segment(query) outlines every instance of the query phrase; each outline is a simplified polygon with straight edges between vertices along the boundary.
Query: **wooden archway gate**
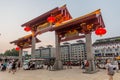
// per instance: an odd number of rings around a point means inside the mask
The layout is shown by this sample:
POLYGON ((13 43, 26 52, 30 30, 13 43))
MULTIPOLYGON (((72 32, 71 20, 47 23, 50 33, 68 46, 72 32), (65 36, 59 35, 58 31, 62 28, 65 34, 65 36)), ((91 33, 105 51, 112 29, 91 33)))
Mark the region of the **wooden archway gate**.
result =
POLYGON ((57 7, 40 16, 36 18, 34 18, 34 19, 23 24, 22 27, 30 27, 32 34, 32 40, 31 38, 32 44, 31 42, 32 46, 32 58, 34 58, 35 45, 36 42, 35 37, 38 35, 36 34, 41 34, 46 32, 49 31, 55 31, 56 43, 56 62, 55 62, 56 64, 54 65, 54 69, 58 70, 62 69, 62 66, 60 56, 59 45, 60 47, 60 42, 74 39, 83 38, 85 37, 86 39, 86 50, 88 54, 87 60, 88 58, 90 65, 89 69, 88 67, 88 72, 93 72, 95 71, 93 67, 94 67, 92 64, 93 59, 94 61, 91 49, 91 41, 92 43, 91 36, 91 32, 95 31, 97 28, 101 27, 105 27, 100 10, 97 10, 93 12, 88 14, 75 19, 69 20, 72 18, 66 7, 66 5, 63 6, 59 8, 60 7, 57 7), (53 23, 49 23, 47 20, 48 17, 51 16, 51 15, 55 17, 56 19, 57 20, 53 23))

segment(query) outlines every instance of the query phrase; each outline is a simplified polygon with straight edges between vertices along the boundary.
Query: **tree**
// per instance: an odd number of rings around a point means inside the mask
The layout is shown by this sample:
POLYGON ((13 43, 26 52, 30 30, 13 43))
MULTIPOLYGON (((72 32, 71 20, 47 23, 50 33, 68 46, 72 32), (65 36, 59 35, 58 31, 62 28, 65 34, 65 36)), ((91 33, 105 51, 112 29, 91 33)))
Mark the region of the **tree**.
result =
POLYGON ((19 51, 18 51, 14 49, 12 49, 11 52, 13 56, 19 56, 19 51))
POLYGON ((6 56, 11 56, 11 51, 10 50, 6 50, 4 54, 6 56))
POLYGON ((29 54, 25 54, 25 59, 30 59, 31 57, 31 55, 29 54))
POLYGON ((19 51, 17 51, 14 49, 10 50, 6 50, 4 54, 6 56, 19 56, 19 51))
POLYGON ((4 56, 4 54, 2 53, 0 53, 0 56, 4 56))

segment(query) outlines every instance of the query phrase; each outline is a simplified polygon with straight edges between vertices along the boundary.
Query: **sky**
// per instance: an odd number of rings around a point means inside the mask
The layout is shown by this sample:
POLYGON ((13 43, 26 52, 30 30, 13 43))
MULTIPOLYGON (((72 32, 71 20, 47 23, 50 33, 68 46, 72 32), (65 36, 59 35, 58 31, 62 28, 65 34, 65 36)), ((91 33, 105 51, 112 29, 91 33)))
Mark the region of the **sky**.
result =
MULTIPOLYGON (((93 31, 92 38, 93 42, 97 39, 99 39, 111 37, 120 36, 120 0, 0 0, 0 53, 2 53, 9 49, 11 49, 17 47, 13 44, 10 44, 10 42, 15 40, 26 35, 30 34, 30 32, 25 32, 23 27, 21 27, 21 25, 28 21, 33 19, 34 18, 39 16, 52 9, 56 7, 59 7, 65 4, 67 5, 67 7, 73 18, 76 18, 91 12, 98 9, 101 9, 102 16, 107 30, 107 32, 104 36, 100 37, 101 36, 96 36, 94 32, 93 31)), ((50 44, 51 45, 55 45, 55 37, 54 32, 48 32, 37 36, 42 42, 38 44, 36 44, 36 48, 40 46, 45 46, 50 44)))

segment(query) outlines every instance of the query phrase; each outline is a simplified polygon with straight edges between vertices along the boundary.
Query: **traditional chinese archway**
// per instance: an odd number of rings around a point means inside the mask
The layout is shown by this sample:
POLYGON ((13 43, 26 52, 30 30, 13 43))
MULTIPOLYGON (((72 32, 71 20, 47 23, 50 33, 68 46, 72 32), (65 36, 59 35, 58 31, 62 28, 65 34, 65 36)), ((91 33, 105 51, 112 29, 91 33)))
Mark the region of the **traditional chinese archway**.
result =
MULTIPOLYGON (((13 44, 20 48, 19 53, 19 60, 21 63, 22 65, 22 55, 23 49, 30 48, 32 47, 32 34, 28 35, 27 35, 18 39, 11 42, 10 43, 10 44, 15 43, 13 44)), ((36 43, 40 42, 40 40, 36 38, 35 37, 36 43)), ((34 55, 34 54, 33 53, 33 55, 34 55)))
POLYGON ((68 20, 72 18, 66 7, 66 5, 65 5, 61 7, 57 7, 45 13, 44 14, 37 17, 23 24, 22 27, 26 27, 24 29, 25 31, 29 31, 29 29, 32 33, 32 48, 31 55, 32 53, 32 58, 36 58, 35 57, 33 54, 35 53, 35 41, 36 43, 35 38, 37 35, 37 34, 41 34, 47 32, 52 29, 53 24, 55 26, 56 26, 60 24, 64 21, 68 20))
POLYGON ((86 73, 92 73, 96 72, 94 61, 94 57, 92 51, 92 41, 91 36, 92 32, 99 28, 104 28, 105 26, 103 21, 102 16, 100 12, 100 8, 99 10, 97 10, 93 12, 83 16, 70 20, 66 22, 64 22, 57 26, 53 27, 54 28, 50 31, 55 31, 56 45, 56 61, 54 66, 55 70, 56 68, 57 70, 62 68, 61 58, 60 53, 60 42, 72 40, 81 38, 85 38, 86 40, 86 45, 87 59, 89 63, 89 66, 87 70, 86 68, 86 73))
MULTIPOLYGON (((34 54, 35 49, 36 37, 39 33, 40 34, 50 31, 55 31, 56 45, 56 61, 54 65, 54 69, 57 70, 59 70, 63 68, 60 56, 60 42, 71 40, 82 38, 85 38, 86 40, 86 46, 87 56, 87 60, 88 60, 90 64, 88 69, 86 71, 87 73, 91 73, 97 71, 95 70, 94 59, 91 48, 92 48, 92 46, 91 33, 99 28, 103 28, 105 27, 100 10, 97 10, 93 12, 88 14, 75 19, 69 20, 72 18, 66 7, 66 5, 63 6, 59 8, 60 7, 57 7, 55 8, 38 17, 31 20, 23 24, 22 27, 26 27, 23 29, 28 32, 29 31, 33 32, 32 33, 31 38, 32 54, 32 58, 35 58, 34 54)), ((15 43, 17 42, 12 42, 15 43)), ((19 46, 18 43, 17 45, 19 46)))

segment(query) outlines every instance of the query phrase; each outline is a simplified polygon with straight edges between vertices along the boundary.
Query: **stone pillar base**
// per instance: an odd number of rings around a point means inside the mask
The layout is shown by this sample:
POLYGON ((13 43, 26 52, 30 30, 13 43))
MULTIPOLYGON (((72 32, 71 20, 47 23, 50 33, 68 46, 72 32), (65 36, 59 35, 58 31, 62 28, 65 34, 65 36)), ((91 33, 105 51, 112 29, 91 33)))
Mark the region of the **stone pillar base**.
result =
POLYGON ((53 70, 63 70, 63 65, 61 61, 62 60, 56 60, 53 66, 53 70))
POLYGON ((89 64, 89 67, 86 67, 84 72, 82 73, 84 73, 92 74, 97 72, 100 71, 96 69, 96 66, 93 60, 88 60, 89 64))

